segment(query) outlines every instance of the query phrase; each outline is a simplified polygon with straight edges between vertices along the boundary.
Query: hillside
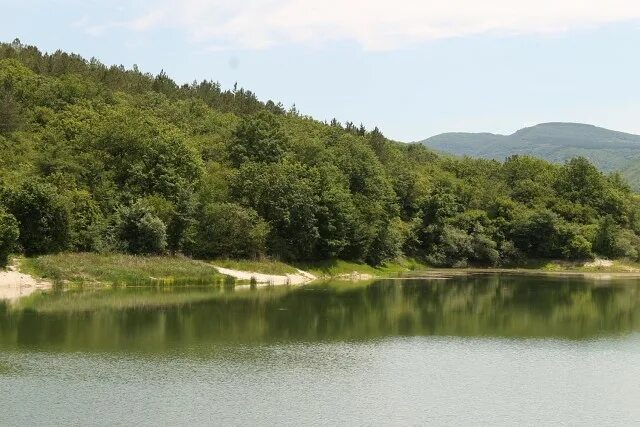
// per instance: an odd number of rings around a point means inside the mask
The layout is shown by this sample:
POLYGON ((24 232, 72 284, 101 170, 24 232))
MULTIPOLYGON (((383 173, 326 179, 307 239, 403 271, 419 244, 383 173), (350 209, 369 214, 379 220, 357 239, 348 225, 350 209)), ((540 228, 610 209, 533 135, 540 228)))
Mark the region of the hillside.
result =
MULTIPOLYGON (((289 261, 349 260, 377 265, 412 257, 437 266, 506 265, 533 259, 582 259, 600 256, 640 258, 640 202, 622 182, 601 172, 583 157, 561 165, 530 157, 517 157, 504 162, 441 156, 419 144, 403 144, 386 139, 380 130, 340 122, 323 123, 242 89, 225 89, 210 80, 180 86, 164 73, 153 75, 58 51, 50 54, 17 42, 0 45, 0 266, 6 263, 9 253, 21 253, 29 257, 52 253, 76 252, 183 255, 198 259, 267 257, 289 261)), ((484 135, 485 140, 498 144, 503 137, 484 135)), ((539 141, 544 139, 544 129, 533 129, 539 141)), ((615 147, 625 143, 620 133, 615 147)))
POLYGON ((419 142, 436 150, 457 155, 465 155, 490 159, 503 160, 512 155, 519 154, 533 155, 556 163, 562 163, 572 158, 580 156, 587 158, 604 172, 620 171, 636 190, 640 190, 640 177, 637 171, 640 166, 640 136, 610 130, 590 125, 571 123, 546 123, 522 129, 511 135, 499 135, 484 133, 444 133, 419 142))

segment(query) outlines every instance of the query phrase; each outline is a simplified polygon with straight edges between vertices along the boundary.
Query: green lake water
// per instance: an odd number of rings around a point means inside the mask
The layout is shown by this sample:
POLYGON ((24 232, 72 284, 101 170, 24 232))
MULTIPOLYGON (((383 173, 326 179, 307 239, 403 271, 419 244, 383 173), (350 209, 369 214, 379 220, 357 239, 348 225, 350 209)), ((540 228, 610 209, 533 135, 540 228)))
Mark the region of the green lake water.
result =
POLYGON ((480 274, 476 275, 431 279, 414 277, 361 284, 342 283, 232 291, 208 287, 150 287, 73 291, 34 296, 13 305, 0 303, 0 425, 426 425, 640 425, 640 280, 480 274))

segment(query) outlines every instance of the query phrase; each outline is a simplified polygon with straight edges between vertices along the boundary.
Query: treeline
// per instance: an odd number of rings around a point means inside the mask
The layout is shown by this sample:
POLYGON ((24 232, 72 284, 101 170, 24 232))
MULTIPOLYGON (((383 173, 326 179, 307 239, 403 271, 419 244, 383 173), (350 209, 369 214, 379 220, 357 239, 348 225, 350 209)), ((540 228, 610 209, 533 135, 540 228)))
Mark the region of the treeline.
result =
POLYGON ((503 265, 529 258, 585 259, 597 255, 638 259, 640 248, 640 201, 618 175, 603 175, 585 159, 577 158, 560 167, 532 157, 513 157, 504 162, 442 157, 421 146, 388 141, 378 129, 370 131, 350 123, 321 123, 273 102, 261 103, 249 90, 223 90, 217 83, 205 82, 179 86, 163 73, 153 76, 60 52, 45 54, 16 42, 0 45, 0 259, 13 251, 33 255, 62 251, 118 251, 138 254, 179 253, 201 258, 271 256, 290 261, 340 258, 378 264, 403 256, 417 257, 437 266, 503 265))

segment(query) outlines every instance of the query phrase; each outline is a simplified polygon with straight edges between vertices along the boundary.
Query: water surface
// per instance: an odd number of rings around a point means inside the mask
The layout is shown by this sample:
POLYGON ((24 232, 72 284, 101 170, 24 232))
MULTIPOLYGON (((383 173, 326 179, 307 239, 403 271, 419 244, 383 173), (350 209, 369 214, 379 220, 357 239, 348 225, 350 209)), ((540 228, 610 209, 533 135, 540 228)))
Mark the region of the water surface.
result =
POLYGON ((0 425, 159 425, 351 424, 361 425, 456 424, 475 425, 552 424, 627 425, 640 423, 640 279, 595 280, 577 277, 560 278, 485 274, 439 279, 380 280, 370 284, 330 284, 237 291, 208 288, 124 288, 108 290, 55 293, 27 299, 16 306, 0 305, 0 425))

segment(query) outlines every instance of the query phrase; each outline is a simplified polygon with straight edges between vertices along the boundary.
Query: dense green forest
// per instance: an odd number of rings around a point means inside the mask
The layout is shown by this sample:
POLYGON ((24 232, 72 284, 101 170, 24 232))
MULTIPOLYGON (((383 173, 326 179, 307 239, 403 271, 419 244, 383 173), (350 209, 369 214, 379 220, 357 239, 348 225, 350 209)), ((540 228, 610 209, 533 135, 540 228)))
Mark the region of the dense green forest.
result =
POLYGON ((262 102, 252 92, 237 88, 228 91, 212 80, 178 85, 164 73, 154 76, 134 69, 106 65, 59 51, 48 55, 16 41, 0 47, 0 263, 13 251, 31 255, 65 251, 127 252, 137 254, 180 253, 198 258, 267 256, 290 261, 340 258, 378 264, 404 256, 418 258, 437 266, 505 265, 533 258, 585 259, 598 255, 638 259, 640 251, 640 201, 618 174, 605 175, 584 158, 575 158, 561 166, 528 156, 515 156, 503 161, 440 156, 421 145, 389 141, 377 128, 372 130, 349 123, 323 123, 272 101, 262 102))

